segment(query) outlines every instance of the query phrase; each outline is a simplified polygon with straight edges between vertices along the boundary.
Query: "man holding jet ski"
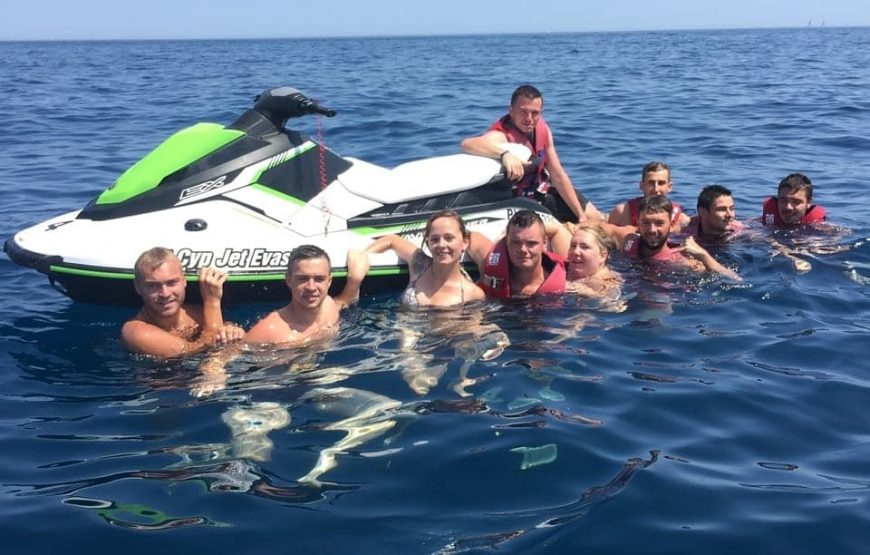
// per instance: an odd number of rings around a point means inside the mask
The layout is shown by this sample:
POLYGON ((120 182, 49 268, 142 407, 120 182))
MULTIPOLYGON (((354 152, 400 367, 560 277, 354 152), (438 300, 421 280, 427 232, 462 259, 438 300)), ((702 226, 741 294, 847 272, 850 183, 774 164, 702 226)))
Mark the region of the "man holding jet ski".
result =
POLYGON ((176 357, 201 351, 217 343, 225 343, 242 339, 245 330, 237 326, 224 323, 221 310, 221 301, 226 273, 206 266, 199 271, 199 283, 203 304, 199 306, 185 303, 186 279, 180 261, 169 248, 156 247, 141 253, 134 266, 134 289, 142 297, 143 307, 136 316, 124 324, 121 334, 121 340, 126 349, 132 352, 164 358, 176 357))
POLYGON ((467 138, 461 142, 461 148, 465 153, 494 158, 501 162, 507 178, 515 183, 513 190, 514 194, 535 199, 548 209, 561 221, 578 222, 588 220, 598 221, 603 218, 594 205, 575 190, 557 155, 550 129, 542 117, 543 101, 540 91, 531 85, 522 85, 513 92, 508 113, 498 120, 483 135, 467 138), (540 162, 535 164, 522 160, 503 147, 507 143, 524 144, 540 162))

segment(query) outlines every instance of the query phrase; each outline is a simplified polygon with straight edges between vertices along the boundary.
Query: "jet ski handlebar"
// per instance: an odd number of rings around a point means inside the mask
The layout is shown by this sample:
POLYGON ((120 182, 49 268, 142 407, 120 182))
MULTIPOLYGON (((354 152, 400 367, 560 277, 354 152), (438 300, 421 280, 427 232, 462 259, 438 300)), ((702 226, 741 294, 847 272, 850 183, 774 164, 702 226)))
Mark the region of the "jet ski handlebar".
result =
POLYGON ((287 119, 312 114, 319 114, 329 117, 333 117, 337 111, 322 106, 295 88, 285 86, 268 90, 256 97, 253 109, 262 114, 279 127, 283 127, 287 119))

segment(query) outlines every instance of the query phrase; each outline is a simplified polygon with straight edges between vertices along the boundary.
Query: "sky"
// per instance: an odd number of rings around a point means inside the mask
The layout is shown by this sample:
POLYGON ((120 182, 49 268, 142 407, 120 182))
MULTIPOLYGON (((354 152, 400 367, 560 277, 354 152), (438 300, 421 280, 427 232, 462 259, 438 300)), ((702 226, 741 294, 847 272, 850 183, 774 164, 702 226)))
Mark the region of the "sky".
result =
POLYGON ((189 39, 214 38, 272 38, 566 32, 780 27, 825 26, 870 26, 870 0, 451 0, 204 0, 12 0, 4 3, 0 20, 0 41, 21 40, 189 39))

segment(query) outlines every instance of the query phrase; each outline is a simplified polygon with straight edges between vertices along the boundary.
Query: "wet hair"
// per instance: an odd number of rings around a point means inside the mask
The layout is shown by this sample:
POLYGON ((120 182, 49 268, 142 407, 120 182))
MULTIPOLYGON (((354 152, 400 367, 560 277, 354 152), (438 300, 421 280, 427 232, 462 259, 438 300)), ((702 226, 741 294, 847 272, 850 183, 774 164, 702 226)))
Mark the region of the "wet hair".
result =
POLYGON ((291 273, 296 263, 302 260, 308 260, 321 258, 325 258, 331 267, 331 262, 327 253, 321 248, 314 245, 307 244, 298 246, 291 251, 288 261, 287 270, 288 275, 291 273))
POLYGON ((668 172, 668 179, 670 180, 671 176, 671 172, 670 168, 666 163, 659 161, 652 161, 645 165, 642 170, 641 181, 645 179, 647 174, 652 172, 663 171, 663 170, 668 172))
POLYGON ((696 206, 697 210, 703 209, 708 210, 714 201, 721 196, 732 196, 731 190, 719 184, 712 184, 702 189, 699 194, 696 206))
POLYGON ((777 191, 777 196, 780 196, 784 192, 796 192, 805 191, 808 203, 812 200, 813 185, 808 177, 799 173, 793 173, 788 175, 780 181, 777 191))
POLYGON ((639 214, 664 212, 670 215, 673 211, 673 206, 671 202, 667 197, 655 195, 657 196, 646 197, 640 202, 638 212, 639 214))
POLYGON ((537 212, 529 209, 524 209, 515 213, 509 220, 507 226, 507 230, 509 231, 511 227, 522 229, 526 229, 532 227, 535 223, 540 224, 541 228, 545 230, 546 227, 542 218, 537 212))
POLYGON ((541 92, 535 87, 528 84, 520 85, 512 94, 511 99, 511 106, 513 106, 519 98, 524 98, 532 100, 539 98, 543 100, 541 92))
POLYGON ((180 263, 172 250, 164 247, 154 247, 143 252, 137 259, 134 265, 134 276, 135 280, 140 281, 143 279, 146 272, 154 271, 168 260, 174 260, 180 263))
POLYGON ((571 225, 571 230, 572 242, 573 240, 573 236, 579 231, 589 232, 593 237, 601 252, 608 256, 614 250, 616 246, 614 241, 602 228, 597 225, 586 222, 571 225))
POLYGON ((423 246, 427 243, 431 230, 434 221, 441 218, 449 218, 454 220, 458 224, 461 234, 464 239, 468 239, 470 235, 469 231, 468 231, 464 221, 458 213, 452 210, 442 210, 429 217, 424 233, 423 240, 423 246))

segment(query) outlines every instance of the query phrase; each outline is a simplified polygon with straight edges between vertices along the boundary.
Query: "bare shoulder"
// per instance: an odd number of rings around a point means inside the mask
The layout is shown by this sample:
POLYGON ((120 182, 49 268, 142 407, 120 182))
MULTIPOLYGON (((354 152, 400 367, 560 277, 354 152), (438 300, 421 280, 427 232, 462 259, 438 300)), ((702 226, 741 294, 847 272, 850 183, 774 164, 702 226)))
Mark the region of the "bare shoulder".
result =
POLYGON ((121 340, 124 347, 130 352, 166 358, 183 355, 186 351, 187 341, 139 318, 134 318, 123 325, 121 333, 121 340))
POLYGON ((344 304, 330 296, 329 296, 324 300, 320 320, 321 325, 328 325, 337 322, 340 316, 341 309, 346 308, 344 304))
POLYGON ((486 295, 482 288, 473 282, 467 282, 466 285, 467 289, 466 289, 464 297, 466 302, 475 301, 481 301, 486 299, 486 295))
POLYGON ((245 335, 243 339, 244 343, 270 343, 284 341, 290 334, 291 330, 289 325, 284 318, 280 315, 279 311, 273 311, 256 323, 245 335))
POLYGON ((151 325, 141 319, 139 315, 138 315, 123 324, 121 332, 121 339, 124 346, 130 349, 130 346, 135 344, 136 338, 144 332, 147 332, 147 327, 151 325))

